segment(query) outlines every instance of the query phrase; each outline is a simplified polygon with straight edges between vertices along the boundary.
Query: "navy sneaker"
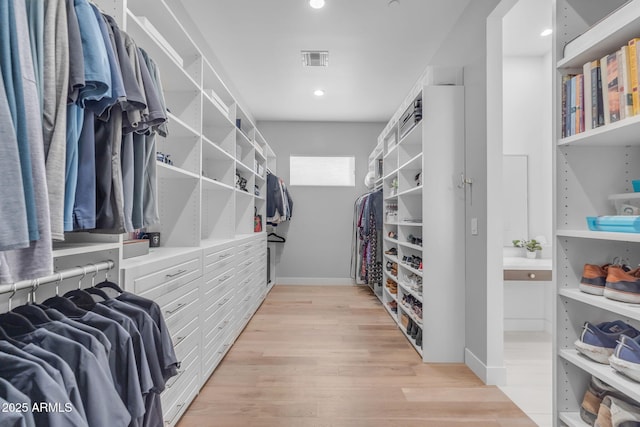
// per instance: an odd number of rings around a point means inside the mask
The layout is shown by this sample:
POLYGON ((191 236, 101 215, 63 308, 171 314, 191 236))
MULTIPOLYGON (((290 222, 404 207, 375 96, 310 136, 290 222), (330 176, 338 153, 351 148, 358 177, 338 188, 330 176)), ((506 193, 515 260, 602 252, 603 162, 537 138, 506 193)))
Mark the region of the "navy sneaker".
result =
POLYGON ((609 364, 609 357, 613 354, 621 335, 626 335, 633 338, 640 335, 640 331, 621 321, 615 321, 613 322, 605 322, 598 325, 594 325, 588 322, 585 322, 581 336, 574 344, 576 349, 581 353, 595 361, 604 364, 609 364))
POLYGON ((640 337, 632 338, 622 335, 619 340, 618 344, 609 359, 610 365, 617 371, 638 382, 640 382, 640 345, 638 341, 640 337))
POLYGON ((620 268, 609 268, 604 290, 604 296, 607 298, 623 302, 638 304, 640 304, 640 268, 628 272, 620 268))

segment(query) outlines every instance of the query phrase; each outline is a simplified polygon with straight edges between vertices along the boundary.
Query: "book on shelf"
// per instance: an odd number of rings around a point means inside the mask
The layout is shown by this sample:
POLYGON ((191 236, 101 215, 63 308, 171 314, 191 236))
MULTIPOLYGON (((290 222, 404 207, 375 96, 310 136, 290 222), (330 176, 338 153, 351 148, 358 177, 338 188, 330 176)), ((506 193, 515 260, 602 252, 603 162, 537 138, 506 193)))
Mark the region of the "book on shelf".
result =
POLYGON ((568 92, 569 118, 569 131, 568 135, 576 135, 576 126, 575 128, 576 120, 576 90, 577 76, 575 75, 570 78, 570 88, 568 92))
POLYGON ((600 60, 591 61, 591 98, 592 96, 591 104, 592 110, 591 117, 592 121, 591 128, 594 129, 600 126, 604 125, 604 113, 602 93, 602 85, 600 67, 600 60))
POLYGON ((633 116, 633 106, 632 97, 630 89, 631 87, 629 65, 629 58, 628 53, 629 49, 627 45, 623 45, 618 52, 619 76, 619 95, 620 101, 621 119, 633 116))
POLYGON ((608 93, 608 63, 607 61, 608 55, 606 55, 600 59, 600 65, 602 92, 603 103, 603 107, 604 125, 610 124, 610 107, 608 93))
POLYGON ((618 78, 619 74, 618 65, 618 59, 617 52, 607 55, 607 84, 609 112, 609 122, 613 123, 620 120, 620 104, 618 84, 618 78))
POLYGON ((583 102, 584 130, 592 129, 592 95, 591 72, 591 67, 592 63, 589 61, 583 65, 583 85, 584 89, 583 98, 583 102))
POLYGON ((640 38, 633 38, 628 43, 629 69, 631 89, 630 91, 632 95, 632 106, 633 115, 640 114, 640 98, 639 87, 638 68, 639 70, 638 61, 640 57, 638 54, 637 49, 640 44, 640 38))
POLYGON ((584 78, 583 74, 579 74, 574 78, 576 79, 575 96, 575 121, 576 119, 575 128, 575 133, 579 133, 584 132, 584 105, 583 101, 584 87, 584 78))
POLYGON ((562 133, 563 137, 567 137, 571 135, 570 132, 570 104, 569 100, 571 96, 571 81, 572 75, 564 75, 562 79, 562 133))

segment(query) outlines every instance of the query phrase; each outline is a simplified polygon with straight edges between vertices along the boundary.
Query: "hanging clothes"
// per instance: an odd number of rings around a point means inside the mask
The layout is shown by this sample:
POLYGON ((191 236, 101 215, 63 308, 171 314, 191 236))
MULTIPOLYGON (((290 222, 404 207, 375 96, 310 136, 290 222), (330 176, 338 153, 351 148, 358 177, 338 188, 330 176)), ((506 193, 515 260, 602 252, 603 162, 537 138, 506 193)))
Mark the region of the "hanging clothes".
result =
POLYGON ((291 219, 293 210, 293 201, 290 195, 284 180, 283 180, 269 172, 267 174, 267 209, 266 213, 267 219, 267 224, 276 225, 291 219))
POLYGON ((381 286, 383 273, 382 266, 382 244, 383 200, 382 189, 359 197, 354 204, 354 215, 352 241, 351 276, 358 284, 367 284, 371 287, 381 286))

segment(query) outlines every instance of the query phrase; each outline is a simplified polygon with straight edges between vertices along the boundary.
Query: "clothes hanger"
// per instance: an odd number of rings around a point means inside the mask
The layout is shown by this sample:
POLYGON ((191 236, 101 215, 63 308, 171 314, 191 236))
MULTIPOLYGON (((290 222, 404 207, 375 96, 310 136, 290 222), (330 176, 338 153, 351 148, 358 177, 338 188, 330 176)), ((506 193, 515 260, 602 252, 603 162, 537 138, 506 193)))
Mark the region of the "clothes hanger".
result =
POLYGON ((70 317, 80 317, 84 316, 87 312, 87 310, 82 309, 77 306, 70 300, 66 298, 59 296, 54 296, 44 301, 43 303, 46 307, 53 308, 57 310, 64 315, 70 317))
MULTIPOLYGON (((46 313, 39 307, 35 305, 35 291, 38 286, 38 281, 37 279, 33 281, 32 290, 30 294, 30 297, 33 302, 29 301, 26 305, 19 306, 13 309, 12 312, 22 315, 30 321, 35 325, 39 325, 51 322, 53 320, 48 317, 46 313)), ((62 278, 61 273, 59 278, 62 278)))
POLYGON ((78 289, 67 292, 62 296, 79 308, 84 310, 91 311, 95 307, 96 303, 90 294, 84 290, 78 289))
POLYGON ((125 291, 115 283, 109 280, 108 281, 109 273, 110 268, 105 275, 105 281, 96 285, 92 289, 99 288, 108 296, 104 299, 115 298, 125 291))
POLYGON ((93 300, 96 302, 100 302, 112 299, 105 291, 97 287, 91 287, 93 288, 88 288, 82 291, 87 293, 91 295, 93 300))
POLYGON ((0 314, 0 325, 9 336, 14 337, 20 335, 27 334, 35 331, 36 329, 34 325, 25 317, 19 314, 12 312, 8 312, 6 313, 0 314))
POLYGON ((286 239, 283 237, 279 235, 274 232, 272 232, 268 234, 268 242, 278 243, 282 243, 286 242, 286 239), (269 237, 274 237, 274 239, 269 239, 269 237))
POLYGON ((26 344, 16 340, 11 337, 0 327, 0 340, 4 340, 18 348, 23 348, 26 344))

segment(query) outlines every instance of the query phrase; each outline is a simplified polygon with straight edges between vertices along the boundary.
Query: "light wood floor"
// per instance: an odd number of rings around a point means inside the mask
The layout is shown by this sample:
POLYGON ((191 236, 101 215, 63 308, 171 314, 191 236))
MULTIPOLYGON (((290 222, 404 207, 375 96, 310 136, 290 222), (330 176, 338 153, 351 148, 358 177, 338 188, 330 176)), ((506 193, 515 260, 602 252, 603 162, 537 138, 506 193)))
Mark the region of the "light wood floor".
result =
POLYGON ((183 417, 178 427, 234 426, 305 427, 434 427, 438 426, 465 427, 512 427, 535 426, 533 422, 496 387, 486 386, 463 364, 425 365, 367 287, 276 286, 183 417))

